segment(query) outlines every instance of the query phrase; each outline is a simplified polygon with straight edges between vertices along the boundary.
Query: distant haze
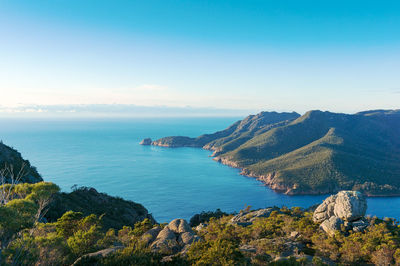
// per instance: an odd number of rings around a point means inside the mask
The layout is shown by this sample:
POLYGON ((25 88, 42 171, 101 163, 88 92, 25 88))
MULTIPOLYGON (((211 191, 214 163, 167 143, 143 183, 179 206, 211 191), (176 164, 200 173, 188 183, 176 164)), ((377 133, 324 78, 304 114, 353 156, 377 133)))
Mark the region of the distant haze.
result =
POLYGON ((144 106, 117 104, 92 104, 86 105, 82 104, 80 105, 25 105, 14 107, 0 107, 0 117, 10 117, 53 118, 103 118, 118 117, 122 118, 139 117, 243 117, 249 115, 247 114, 258 112, 257 110, 252 110, 244 109, 240 110, 230 109, 221 109, 209 107, 207 108, 180 107, 154 106, 144 106))

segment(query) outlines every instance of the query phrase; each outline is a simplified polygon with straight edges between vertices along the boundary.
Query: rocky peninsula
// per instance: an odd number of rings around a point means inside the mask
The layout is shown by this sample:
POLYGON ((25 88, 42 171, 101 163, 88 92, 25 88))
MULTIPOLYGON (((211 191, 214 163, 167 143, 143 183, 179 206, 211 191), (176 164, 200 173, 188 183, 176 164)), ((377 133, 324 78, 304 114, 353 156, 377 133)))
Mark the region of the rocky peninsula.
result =
POLYGON ((302 116, 296 113, 262 112, 256 115, 251 115, 233 124, 226 129, 215 133, 202 135, 196 138, 181 136, 171 136, 152 141, 151 145, 166 147, 196 147, 213 151, 214 160, 230 166, 241 169, 241 174, 256 178, 278 192, 285 193, 290 195, 335 193, 341 190, 358 190, 368 196, 400 196, 400 138, 400 110, 374 110, 351 114, 334 113, 315 110, 307 112, 302 116))

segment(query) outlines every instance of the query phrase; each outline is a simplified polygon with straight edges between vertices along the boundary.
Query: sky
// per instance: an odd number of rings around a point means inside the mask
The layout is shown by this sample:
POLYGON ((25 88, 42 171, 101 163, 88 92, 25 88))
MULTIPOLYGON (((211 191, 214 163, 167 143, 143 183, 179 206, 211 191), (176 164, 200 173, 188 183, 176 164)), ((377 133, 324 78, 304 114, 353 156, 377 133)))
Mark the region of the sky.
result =
POLYGON ((265 110, 304 112, 313 109, 350 113, 370 109, 400 109, 400 1, 338 0, 333 1, 263 0, 149 0, 143 1, 129 0, 52 0, 0 0, 0 113, 29 113, 50 110, 64 110, 66 106, 113 106, 117 105, 173 108, 237 110, 244 112, 265 110))

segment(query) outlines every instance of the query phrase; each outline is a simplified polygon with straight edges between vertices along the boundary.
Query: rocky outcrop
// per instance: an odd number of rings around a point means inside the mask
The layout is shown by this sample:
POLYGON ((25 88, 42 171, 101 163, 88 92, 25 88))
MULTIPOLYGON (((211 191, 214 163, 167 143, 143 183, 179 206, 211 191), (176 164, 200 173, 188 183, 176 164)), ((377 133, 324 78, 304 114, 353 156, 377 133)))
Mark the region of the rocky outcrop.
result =
POLYGON ((142 235, 141 240, 143 242, 147 245, 151 244, 157 237, 161 230, 162 230, 160 226, 156 226, 156 227, 149 230, 142 235))
POLYGON ((89 261, 93 259, 98 259, 106 257, 111 254, 114 253, 119 250, 125 248, 122 246, 115 246, 117 247, 113 247, 105 249, 95 252, 87 254, 84 255, 76 260, 72 265, 84 265, 87 260, 89 261))
POLYGON ((334 231, 341 231, 341 226, 344 225, 344 221, 341 219, 335 216, 331 216, 330 218, 324 221, 320 224, 320 228, 324 231, 331 235, 332 235, 336 232, 334 231))
POLYGON ((269 217, 272 211, 279 211, 279 208, 275 207, 268 207, 270 208, 261 209, 253 211, 249 211, 243 210, 238 214, 233 217, 230 221, 230 224, 236 224, 242 226, 247 226, 251 225, 254 221, 255 219, 263 217, 269 217))
POLYGON ((151 145, 152 143, 152 139, 150 138, 146 138, 144 139, 138 144, 143 145, 151 145))
POLYGON ((367 207, 367 203, 365 197, 360 192, 354 191, 340 191, 340 192, 325 199, 322 204, 319 205, 314 212, 313 217, 314 222, 321 223, 320 228, 332 236, 337 230, 346 230, 361 231, 365 229, 368 225, 364 218, 367 207))
POLYGON ((147 241, 147 243, 153 251, 168 255, 186 252, 191 244, 201 239, 194 233, 192 229, 187 222, 183 219, 175 219, 162 229, 156 230, 152 229, 145 233, 142 238, 146 236, 146 239, 155 239, 151 241, 147 241), (155 232, 159 232, 155 238, 155 232))
POLYGON ((22 155, 16 150, 0 142, 0 174, 6 184, 11 182, 18 183, 35 183, 43 181, 42 177, 40 175, 37 171, 35 167, 31 166, 30 161, 23 159, 22 155))

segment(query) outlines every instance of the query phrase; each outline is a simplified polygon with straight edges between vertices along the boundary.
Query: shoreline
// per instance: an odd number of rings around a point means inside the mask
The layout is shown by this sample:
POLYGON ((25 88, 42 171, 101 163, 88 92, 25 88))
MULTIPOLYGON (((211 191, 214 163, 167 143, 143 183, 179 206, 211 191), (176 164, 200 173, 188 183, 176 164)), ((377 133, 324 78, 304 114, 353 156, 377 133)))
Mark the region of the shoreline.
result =
MULTIPOLYGON (((208 156, 212 158, 212 160, 232 168, 238 169, 240 175, 251 178, 254 178, 272 190, 277 193, 284 194, 290 196, 303 196, 307 195, 312 196, 333 194, 344 189, 339 189, 335 191, 293 191, 296 189, 296 185, 292 187, 278 182, 274 182, 275 173, 270 173, 266 175, 258 175, 243 167, 241 167, 236 163, 227 159, 219 157, 214 155, 216 150, 212 147, 201 147, 193 145, 184 145, 180 146, 174 145, 163 144, 153 141, 150 146, 156 146, 168 148, 182 148, 186 147, 193 148, 200 148, 204 150, 213 151, 214 153, 208 156)), ((361 192, 367 197, 372 198, 396 197, 400 197, 400 191, 398 194, 394 193, 390 194, 376 194, 364 191, 361 192)))

